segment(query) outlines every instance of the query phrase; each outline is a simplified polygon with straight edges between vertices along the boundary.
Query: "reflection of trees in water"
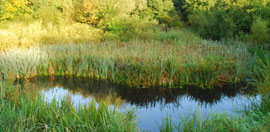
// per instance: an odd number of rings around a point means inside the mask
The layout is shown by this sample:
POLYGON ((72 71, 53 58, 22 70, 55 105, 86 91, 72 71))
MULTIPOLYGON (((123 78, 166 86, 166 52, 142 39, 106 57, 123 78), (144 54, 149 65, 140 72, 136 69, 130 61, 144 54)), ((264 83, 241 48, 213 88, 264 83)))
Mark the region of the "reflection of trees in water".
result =
POLYGON ((95 80, 87 78, 63 77, 56 77, 52 78, 46 77, 39 77, 32 79, 32 83, 36 85, 39 89, 43 89, 51 88, 57 86, 63 87, 67 89, 73 93, 77 93, 81 94, 81 95, 86 98, 90 96, 94 97, 97 102, 104 101, 110 104, 122 105, 126 102, 140 107, 153 107, 157 105, 157 104, 166 106, 165 105, 170 103, 174 105, 179 105, 181 98, 187 95, 189 99, 199 102, 206 105, 212 105, 219 102, 223 96, 228 97, 235 97, 239 93, 247 95, 253 92, 253 91, 244 90, 239 87, 235 86, 234 87, 230 86, 220 88, 210 89, 204 90, 204 89, 193 87, 179 88, 133 88, 120 86, 110 83, 106 81, 95 80))

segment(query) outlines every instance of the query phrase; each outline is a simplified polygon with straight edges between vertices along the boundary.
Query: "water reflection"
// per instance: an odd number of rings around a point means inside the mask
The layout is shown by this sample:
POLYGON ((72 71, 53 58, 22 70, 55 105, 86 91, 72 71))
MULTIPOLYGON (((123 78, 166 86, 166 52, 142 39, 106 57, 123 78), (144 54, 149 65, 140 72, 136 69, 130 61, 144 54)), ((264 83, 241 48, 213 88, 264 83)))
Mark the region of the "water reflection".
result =
MULTIPOLYGON (((157 124, 161 124, 161 120, 165 118, 168 112, 174 119, 180 119, 181 112, 185 115, 189 115, 191 111, 195 111, 200 103, 202 106, 202 115, 206 115, 213 111, 216 112, 227 112, 233 114, 233 110, 239 108, 239 106, 245 105, 248 101, 249 97, 256 97, 256 92, 251 89, 247 88, 234 87, 230 86, 225 87, 212 90, 203 90, 199 88, 192 87, 188 87, 180 89, 156 88, 130 88, 116 85, 106 81, 99 81, 86 78, 62 77, 39 77, 31 79, 32 87, 35 87, 36 92, 44 96, 46 100, 50 102, 54 97, 58 100, 65 98, 70 99, 73 104, 77 107, 80 105, 86 105, 93 101, 99 102, 104 101, 114 106, 120 107, 119 110, 124 111, 128 109, 136 108, 136 113, 139 118, 139 122, 138 125, 145 130, 158 131, 157 124)), ((21 79, 18 83, 24 83, 21 79)))

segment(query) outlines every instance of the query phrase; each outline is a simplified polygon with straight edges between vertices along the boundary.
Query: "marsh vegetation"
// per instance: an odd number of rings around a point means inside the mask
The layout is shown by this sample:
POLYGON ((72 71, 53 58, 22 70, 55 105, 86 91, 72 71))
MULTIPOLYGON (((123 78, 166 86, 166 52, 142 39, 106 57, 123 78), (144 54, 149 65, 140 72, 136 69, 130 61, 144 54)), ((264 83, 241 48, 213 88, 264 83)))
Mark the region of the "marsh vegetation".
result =
MULTIPOLYGON (((1 78, 0 87, 0 131, 143 131, 138 126, 138 118, 133 110, 119 111, 119 107, 109 107, 116 102, 123 104, 127 101, 132 101, 128 97, 138 97, 137 95, 145 94, 144 101, 134 101, 138 106, 164 100, 171 102, 183 93, 195 94, 201 104, 202 99, 212 102, 205 96, 212 95, 225 95, 231 97, 241 89, 250 88, 252 92, 244 90, 241 94, 246 96, 250 95, 259 96, 260 100, 252 100, 250 105, 246 104, 246 108, 241 110, 240 114, 232 116, 224 113, 213 113, 206 119, 203 114, 204 108, 199 106, 191 111, 195 111, 187 119, 186 115, 177 118, 168 116, 163 119, 163 124, 158 124, 161 131, 269 131, 270 125, 270 98, 270 56, 269 52, 270 42, 270 0, 264 0, 113 0, 0 0, 0 74, 1 78), (90 101, 85 105, 75 106, 68 98, 46 102, 36 86, 38 81, 36 78, 41 77, 49 78, 49 82, 53 82, 59 78, 71 78, 78 78, 69 80, 73 82, 81 78, 88 80, 85 84, 98 82, 114 84, 112 90, 125 91, 120 97, 113 95, 110 87, 105 86, 94 90, 106 92, 110 91, 106 100, 103 96, 95 101, 90 101)), ((87 96, 92 96, 91 89, 86 88, 78 93, 87 96)), ((211 96, 213 102, 218 102, 218 96, 211 96)), ((43 89, 55 87, 50 85, 43 89)), ((62 83, 62 87, 67 88, 62 83)))

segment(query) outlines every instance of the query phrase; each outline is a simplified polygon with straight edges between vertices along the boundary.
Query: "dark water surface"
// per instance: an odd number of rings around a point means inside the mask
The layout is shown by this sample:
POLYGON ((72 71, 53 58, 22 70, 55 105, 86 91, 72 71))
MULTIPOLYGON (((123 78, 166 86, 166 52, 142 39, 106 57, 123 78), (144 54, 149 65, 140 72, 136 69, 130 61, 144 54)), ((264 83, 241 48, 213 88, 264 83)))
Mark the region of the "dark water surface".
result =
POLYGON ((182 114, 188 117, 188 115, 198 109, 201 104, 201 108, 202 116, 206 117, 208 115, 212 112, 216 113, 221 112, 225 112, 231 115, 237 114, 236 111, 248 104, 250 99, 259 98, 254 90, 246 88, 234 87, 229 86, 212 90, 203 90, 199 88, 189 87, 180 89, 160 88, 133 88, 120 86, 104 81, 100 81, 83 78, 65 77, 37 77, 31 80, 32 87, 35 87, 37 93, 41 94, 49 102, 55 98, 59 100, 69 98, 77 108, 80 105, 88 105, 93 99, 97 102, 104 101, 108 102, 113 107, 118 106, 120 111, 124 111, 127 109, 135 109, 135 112, 138 118, 138 126, 143 130, 149 130, 155 132, 159 130, 158 125, 162 123, 162 119, 165 119, 168 113, 173 118, 172 122, 179 122, 182 114))

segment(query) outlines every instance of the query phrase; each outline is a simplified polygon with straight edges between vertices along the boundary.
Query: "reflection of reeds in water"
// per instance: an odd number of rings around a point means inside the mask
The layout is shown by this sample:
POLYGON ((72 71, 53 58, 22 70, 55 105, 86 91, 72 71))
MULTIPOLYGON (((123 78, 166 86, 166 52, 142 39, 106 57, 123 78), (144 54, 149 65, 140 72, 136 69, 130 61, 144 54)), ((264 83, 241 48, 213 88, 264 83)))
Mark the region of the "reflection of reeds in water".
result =
POLYGON ((69 77, 55 76, 53 81, 50 80, 50 77, 41 77, 33 78, 33 85, 34 83, 39 91, 43 90, 42 91, 57 87, 67 90, 72 94, 80 95, 84 98, 92 98, 99 103, 103 101, 113 105, 118 106, 122 106, 127 103, 139 107, 143 107, 147 108, 150 107, 154 107, 158 105, 161 107, 171 104, 175 106, 181 106, 181 100, 189 99, 194 101, 199 102, 203 105, 209 106, 213 105, 217 103, 224 97, 234 97, 240 93, 241 95, 248 96, 256 93, 253 88, 247 89, 242 89, 241 85, 237 86, 228 86, 220 88, 212 89, 202 89, 198 87, 189 87, 180 89, 176 88, 166 89, 168 88, 144 88, 146 89, 137 88, 125 87, 110 83, 109 81, 94 80, 90 78, 79 78, 72 76, 69 77))
POLYGON ((109 94, 99 93, 95 94, 95 100, 98 102, 105 102, 106 104, 113 105, 118 108, 121 107, 126 103, 125 100, 121 99, 121 97, 116 94, 118 93, 112 92, 109 91, 109 94))
MULTIPOLYGON (((54 87, 63 88, 69 91, 68 95, 64 98, 66 101, 71 103, 71 96, 77 94, 78 94, 85 98, 85 99, 91 97, 89 98, 93 98, 97 103, 101 103, 101 102, 105 103, 109 105, 113 105, 116 107, 120 107, 125 104, 125 102, 117 93, 110 90, 108 90, 104 91, 100 90, 96 92, 87 91, 92 89, 82 88, 75 84, 77 83, 72 83, 71 82, 70 87, 66 87, 65 82, 50 81, 51 77, 49 77, 49 79, 45 77, 46 78, 41 79, 42 81, 47 80, 45 83, 37 83, 41 80, 37 80, 33 78, 34 79, 30 86, 33 87, 34 87, 34 93, 38 93, 38 91, 45 91, 51 88, 53 89, 54 87)), ((27 83, 29 81, 24 82, 23 80, 23 84, 27 83)), ((36 96, 39 94, 35 94, 32 96, 36 96)), ((69 80, 68 78, 67 80, 69 80)), ((97 89, 99 89, 98 87, 97 89)))

